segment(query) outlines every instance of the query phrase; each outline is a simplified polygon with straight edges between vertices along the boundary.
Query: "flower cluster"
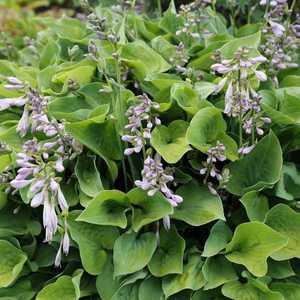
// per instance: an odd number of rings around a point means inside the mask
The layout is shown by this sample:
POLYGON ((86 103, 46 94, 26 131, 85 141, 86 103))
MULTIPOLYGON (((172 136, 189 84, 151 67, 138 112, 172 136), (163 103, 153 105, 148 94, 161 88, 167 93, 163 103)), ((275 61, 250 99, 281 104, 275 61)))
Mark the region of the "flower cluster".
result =
POLYGON ((1 99, 0 106, 0 111, 16 106, 17 107, 24 107, 22 117, 21 117, 17 126, 17 132, 23 137, 26 135, 30 127, 32 132, 42 132, 48 137, 52 137, 56 135, 61 128, 62 125, 57 123, 54 121, 50 121, 47 115, 47 109, 48 98, 40 96, 37 90, 29 87, 29 88, 22 82, 18 79, 14 77, 7 77, 8 84, 4 85, 5 88, 11 90, 27 90, 24 95, 16 98, 7 98, 1 99))
POLYGON ((266 81, 267 77, 265 73, 256 69, 259 64, 268 61, 264 56, 259 56, 252 58, 247 58, 250 50, 246 48, 240 48, 235 54, 235 59, 225 59, 218 63, 212 65, 211 67, 214 72, 225 75, 216 88, 215 93, 220 92, 225 86, 227 83, 227 89, 225 95, 225 106, 224 113, 230 116, 236 117, 244 114, 250 110, 256 110, 260 109, 256 98, 252 96, 257 94, 256 93, 251 86, 249 79, 254 75, 259 81, 266 81))
MULTIPOLYGON (((285 20, 285 15, 290 14, 290 12, 287 0, 270 1, 270 10, 266 16, 267 20, 265 28, 262 30, 264 39, 264 42, 260 48, 269 61, 267 68, 268 73, 272 76, 273 81, 276 86, 278 86, 277 73, 281 70, 288 68, 293 68, 298 66, 297 62, 298 58, 298 50, 300 43, 300 24, 292 24, 287 20, 285 20)), ((266 5, 265 1, 261 1, 261 4, 266 5)))
POLYGON ((154 114, 152 112, 153 109, 159 109, 159 104, 154 102, 145 94, 138 97, 142 102, 136 105, 130 106, 126 113, 129 123, 125 126, 125 130, 128 131, 128 134, 122 136, 122 140, 131 144, 132 147, 125 149, 125 155, 130 155, 134 153, 139 153, 144 149, 147 142, 151 137, 151 132, 154 125, 160 125, 160 119, 154 114))
MULTIPOLYGON (((43 205, 43 225, 45 229, 45 242, 51 242, 58 228, 58 221, 57 212, 60 210, 65 217, 68 209, 68 204, 62 191, 59 183, 62 179, 56 176, 64 171, 63 161, 68 157, 70 158, 70 148, 73 146, 68 144, 67 140, 62 137, 57 137, 53 141, 39 142, 35 138, 24 143, 22 152, 18 153, 16 162, 18 167, 17 175, 10 183, 13 188, 19 190, 28 187, 27 197, 30 199, 30 203, 33 208, 43 205)), ((64 232, 59 253, 61 250, 63 246, 63 251, 67 256, 69 249, 69 240, 66 221, 65 220, 64 232)), ((59 265, 61 254, 58 254, 55 264, 59 265)))
MULTIPOLYGON (((28 189, 27 196, 30 200, 31 206, 35 208, 43 205, 43 225, 45 229, 45 242, 51 242, 58 229, 58 218, 57 214, 60 210, 64 218, 68 208, 68 204, 62 192, 60 185, 61 177, 57 177, 57 174, 61 174, 64 170, 64 161, 72 159, 81 151, 81 146, 69 135, 65 133, 64 123, 60 123, 55 120, 50 121, 47 115, 47 107, 48 99, 41 97, 35 89, 28 87, 21 81, 14 77, 7 77, 7 83, 4 87, 10 90, 16 90, 25 91, 24 95, 16 98, 11 98, 1 99, 0 110, 4 110, 14 106, 19 107, 23 107, 23 113, 17 126, 17 131, 21 136, 25 136, 31 126, 31 133, 42 132, 50 139, 39 142, 34 138, 25 142, 23 146, 23 151, 17 154, 16 164, 19 168, 16 176, 10 183, 11 187, 16 191, 24 188, 28 189)), ((66 220, 64 221, 64 231, 58 253, 54 264, 59 266, 61 258, 61 251, 67 255, 69 250, 69 239, 66 220)))
POLYGON ((98 16, 94 11, 87 16, 89 27, 94 31, 96 35, 99 40, 107 40, 115 44, 119 41, 119 39, 117 35, 111 31, 108 32, 106 29, 106 17, 98 16))
POLYGON ((156 153, 154 157, 149 156, 145 159, 144 163, 144 167, 141 173, 142 175, 142 180, 135 181, 135 185, 148 192, 148 196, 152 196, 158 191, 162 192, 170 204, 175 207, 183 201, 182 197, 173 193, 173 191, 167 185, 174 181, 174 178, 171 171, 167 169, 164 169, 161 159, 160 155, 156 153))
POLYGON ((217 192, 213 186, 213 183, 208 181, 208 177, 215 178, 220 183, 219 186, 224 187, 226 183, 228 180, 228 175, 224 174, 221 173, 217 168, 215 164, 219 161, 222 162, 226 160, 226 156, 225 153, 226 149, 225 145, 217 141, 216 146, 214 146, 208 149, 207 153, 207 157, 206 161, 202 163, 203 165, 203 169, 202 167, 199 171, 201 175, 205 175, 204 183, 208 185, 208 187, 212 194, 217 194, 217 192))
POLYGON ((183 3, 180 7, 179 15, 184 17, 185 18, 185 22, 182 27, 181 29, 177 30, 176 35, 179 36, 183 34, 184 35, 190 36, 192 38, 196 38, 196 39, 200 38, 199 29, 199 25, 204 22, 207 18, 203 12, 204 8, 205 8, 211 4, 211 0, 195 0, 195 1, 189 4, 183 5, 183 3))

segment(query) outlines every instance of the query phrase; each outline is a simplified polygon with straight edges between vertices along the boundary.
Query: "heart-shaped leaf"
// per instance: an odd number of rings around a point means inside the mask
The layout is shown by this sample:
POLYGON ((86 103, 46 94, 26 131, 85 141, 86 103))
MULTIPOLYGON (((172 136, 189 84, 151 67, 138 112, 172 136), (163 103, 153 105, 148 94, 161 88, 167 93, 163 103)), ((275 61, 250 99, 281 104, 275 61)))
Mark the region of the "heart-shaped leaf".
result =
POLYGON ((222 291, 223 295, 231 299, 238 300, 285 300, 281 293, 270 290, 266 284, 258 279, 256 280, 249 277, 247 283, 242 283, 239 281, 234 281, 227 283, 222 287, 222 291))
POLYGON ((272 258, 279 260, 285 260, 296 257, 300 259, 300 247, 299 249, 300 241, 300 213, 298 213, 288 206, 284 204, 278 204, 271 209, 266 216, 265 223, 269 226, 275 230, 288 238, 288 243, 285 247, 274 253, 273 252, 272 258))
POLYGON ((296 283, 290 282, 277 282, 271 284, 271 289, 274 291, 276 291, 282 294, 284 298, 284 300, 291 300, 300 299, 300 285, 296 283))
POLYGON ((226 134, 226 123, 223 118, 220 110, 214 107, 207 107, 199 110, 193 118, 187 131, 187 139, 190 144, 202 152, 206 153, 208 149, 215 145, 218 141, 224 144, 226 156, 231 160, 235 160, 237 157, 237 146, 234 140, 226 134))
POLYGON ((228 166, 230 171, 230 179, 227 185, 227 191, 236 195, 242 195, 247 192, 254 190, 258 191, 275 184, 280 179, 282 164, 282 151, 278 140, 274 133, 271 131, 268 135, 261 139, 254 149, 247 155, 241 159, 232 163, 228 166))
POLYGON ((170 275, 163 278, 162 286, 166 299, 175 294, 183 290, 188 289, 197 290, 201 288, 205 285, 205 280, 202 271, 203 262, 201 256, 198 252, 190 253, 188 257, 188 262, 184 266, 182 274, 174 275, 170 275))
POLYGON ((210 257, 215 255, 219 253, 222 249, 223 250, 232 237, 232 233, 230 229, 223 220, 219 220, 211 229, 209 236, 206 241, 204 246, 204 250, 203 251, 202 256, 206 257, 210 257))
MULTIPOLYGON (((193 89, 191 85, 185 82, 183 83, 177 83, 172 86, 171 91, 171 98, 174 99, 181 108, 188 113, 192 115, 196 114, 199 110, 199 109, 212 105, 208 102, 203 100, 207 99, 205 98, 200 98, 198 93, 193 89)), ((201 96, 203 96, 205 92, 203 90, 201 96)))
POLYGON ((137 232, 144 226, 160 219, 173 213, 173 209, 171 205, 161 193, 157 193, 153 196, 148 196, 146 192, 138 188, 135 188, 130 191, 127 194, 131 204, 133 205, 132 224, 133 230, 137 232))
POLYGON ((115 241, 114 248, 113 256, 114 264, 114 276, 118 276, 123 275, 130 274, 142 269, 148 264, 151 258, 154 253, 157 246, 157 240, 155 234, 150 232, 141 234, 138 234, 134 232, 127 232, 122 235, 115 241))
POLYGON ((189 224, 194 226, 198 226, 206 224, 214 220, 221 219, 225 220, 222 203, 220 198, 216 195, 211 194, 207 187, 201 186, 194 182, 192 182, 181 187, 177 190, 177 194, 183 197, 183 202, 178 206, 174 209, 174 213, 172 216, 172 218, 184 221, 189 224))
POLYGON ((263 222, 265 218, 265 216, 269 209, 268 199, 265 195, 260 194, 256 191, 253 191, 246 193, 240 200, 244 206, 247 213, 247 215, 250 221, 258 221, 263 222))
POLYGON ((9 242, 5 240, 0 240, 0 287, 2 288, 6 287, 10 285, 15 281, 22 270, 25 262, 27 261, 27 257, 24 252, 17 248, 9 242))
POLYGON ((112 297, 116 291, 120 288, 120 284, 119 280, 114 278, 113 274, 114 270, 112 255, 108 255, 106 263, 101 273, 97 276, 96 283, 96 287, 99 294, 102 300, 111 300, 112 297))
POLYGON ((68 131, 72 134, 72 136, 91 150, 105 159, 120 160, 122 157, 122 153, 121 149, 119 145, 119 138, 116 132, 114 124, 112 120, 109 120, 103 123, 96 123, 91 120, 84 121, 68 124, 66 127, 68 131))
POLYGON ((124 193, 120 191, 116 190, 106 190, 99 193, 98 196, 91 201, 88 206, 80 215, 76 220, 82 221, 93 224, 102 225, 108 225, 117 226, 122 228, 126 228, 127 224, 126 211, 130 208, 128 199, 124 193))
POLYGON ((162 73, 168 70, 171 66, 155 51, 151 48, 144 42, 142 40, 138 40, 131 43, 126 44, 122 49, 121 53, 121 57, 128 66, 132 68, 135 74, 139 79, 143 80, 147 76, 158 73, 162 73))
POLYGON ((228 42, 223 46, 220 48, 220 52, 223 58, 233 58, 234 55, 237 50, 242 47, 247 47, 253 49, 257 49, 260 43, 261 37, 261 32, 259 31, 255 33, 254 34, 239 38, 236 38, 228 42))
POLYGON ((238 279, 238 278, 234 269, 231 263, 227 260, 225 258, 223 255, 218 255, 213 257, 207 258, 203 266, 203 275, 207 282, 204 287, 204 290, 207 290, 216 288, 222 285, 227 282, 238 279))
POLYGON ((226 258, 232 262, 235 263, 244 265, 251 273, 258 277, 266 275, 267 271, 267 258, 283 247, 287 245, 288 239, 265 224, 258 222, 250 222, 238 225, 231 241, 226 247, 226 258))
POLYGON ((176 163, 181 159, 183 155, 191 149, 188 144, 186 137, 186 131, 188 127, 188 123, 181 120, 177 120, 170 123, 168 127, 162 125, 157 127, 152 131, 151 138, 151 143, 154 148, 163 158, 167 162, 171 164, 176 163))
POLYGON ((79 286, 81 277, 83 272, 82 270, 78 270, 74 275, 76 275, 73 277, 64 275, 59 277, 54 283, 51 283, 45 286, 38 294, 36 298, 36 300, 55 300, 59 299, 72 300, 76 300, 80 298, 80 291, 79 286))
POLYGON ((154 300, 152 299, 160 300, 165 300, 161 284, 161 280, 159 279, 154 277, 150 277, 142 282, 139 288, 139 299, 148 300, 154 300))
POLYGON ((185 246, 185 242, 183 238, 177 233, 175 229, 167 230, 162 229, 159 236, 160 238, 160 242, 148 266, 151 273, 156 277, 161 277, 170 274, 182 273, 183 269, 183 258, 185 246))
POLYGON ((85 156, 81 155, 78 159, 75 168, 75 173, 77 177, 79 182, 80 188, 84 193, 91 197, 94 197, 99 194, 100 191, 103 190, 103 186, 101 180, 100 175, 97 169, 96 164, 96 157, 89 156, 85 156))
POLYGON ((112 249, 115 241, 119 234, 117 229, 113 227, 109 226, 103 226, 88 224, 84 222, 79 222, 75 220, 78 214, 73 212, 69 215, 68 222, 70 231, 72 239, 78 244, 79 248, 80 255, 83 267, 89 273, 93 275, 99 274, 103 269, 107 259, 106 249, 112 249))

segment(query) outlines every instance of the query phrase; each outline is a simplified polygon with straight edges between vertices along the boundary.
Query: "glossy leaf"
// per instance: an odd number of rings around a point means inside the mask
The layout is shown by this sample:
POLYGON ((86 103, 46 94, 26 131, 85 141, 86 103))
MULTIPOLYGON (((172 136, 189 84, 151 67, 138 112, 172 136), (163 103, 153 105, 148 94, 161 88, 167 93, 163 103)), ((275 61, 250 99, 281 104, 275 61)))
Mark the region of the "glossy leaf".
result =
POLYGON ((175 274, 182 273, 183 269, 183 258, 185 246, 185 242, 183 238, 177 233, 175 229, 167 230, 161 230, 159 234, 159 244, 151 260, 148 265, 150 272, 156 277, 160 277, 164 276, 168 274, 175 274))
POLYGON ((246 193, 240 200, 245 208, 247 214, 250 221, 258 221, 263 222, 265 218, 265 216, 269 209, 268 198, 265 196, 255 191, 251 191, 251 192, 246 193))
POLYGON ((284 204, 278 204, 271 209, 268 213, 266 217, 265 223, 272 228, 283 235, 288 238, 288 244, 284 247, 278 251, 273 254, 272 257, 277 260, 284 260, 296 257, 300 259, 300 251, 299 247, 300 239, 300 234, 299 230, 300 224, 300 213, 298 213, 288 206, 284 204))
POLYGON ((75 168, 75 173, 78 179, 80 187, 83 192, 89 196, 94 197, 98 195, 101 190, 103 190, 103 186, 101 180, 100 175, 97 169, 96 162, 96 157, 86 156, 81 155, 78 159, 75 168))
POLYGON ((232 264, 227 260, 225 258, 223 255, 218 255, 213 257, 207 258, 203 266, 203 275, 205 279, 207 282, 204 287, 204 290, 208 290, 216 288, 222 285, 227 282, 238 279, 238 278, 232 264))
POLYGON ((220 220, 219 221, 215 223, 213 227, 212 227, 209 235, 205 243, 204 248, 202 255, 202 256, 206 257, 210 257, 215 255, 225 248, 226 244, 230 241, 232 237, 232 233, 230 229, 226 224, 224 221, 220 220))
POLYGON ((135 188, 130 191, 127 194, 130 202, 133 207, 132 222, 132 226, 133 230, 137 232, 144 226, 153 222, 161 219, 173 213, 173 208, 171 205, 161 193, 157 193, 153 196, 148 196, 146 192, 138 188, 135 188))
POLYGON ((188 289, 197 290, 201 288, 205 285, 205 280, 201 271, 203 264, 203 262, 199 253, 195 252, 190 254, 188 258, 188 262, 184 265, 183 269, 183 273, 178 275, 170 275, 164 278, 163 277, 162 287, 167 300, 171 296, 183 290, 188 289))
POLYGON ((258 191, 273 185, 279 180, 282 166, 282 151, 278 140, 274 133, 270 132, 268 135, 261 139, 254 149, 249 154, 237 161, 233 162, 229 165, 230 175, 230 179, 227 188, 228 191, 236 195, 242 195, 249 191, 258 191))
POLYGON ((157 247, 157 243, 155 234, 150 232, 146 233, 138 234, 134 232, 126 232, 119 237, 115 242, 114 247, 113 257, 114 263, 114 276, 118 276, 133 273, 145 267, 149 262, 157 247))
POLYGON ((191 149, 188 144, 186 137, 186 131, 188 127, 188 122, 177 120, 170 123, 168 127, 162 125, 155 127, 151 135, 151 143, 154 148, 163 158, 167 163, 177 163, 181 159, 183 155, 191 149))
POLYGON ((224 144, 226 149, 225 151, 226 155, 229 159, 234 160, 237 158, 237 146, 235 142, 232 138, 225 134, 226 128, 226 123, 222 117, 221 112, 217 108, 213 107, 207 107, 200 110, 193 118, 187 131, 187 139, 190 144, 194 147, 198 149, 202 152, 206 153, 209 148, 215 145, 218 141, 224 144))
POLYGON ((115 241, 119 234, 117 229, 113 227, 109 226, 102 226, 90 224, 83 222, 75 221, 77 215, 73 213, 68 220, 69 227, 72 239, 78 244, 83 267, 89 273, 93 275, 99 274, 103 269, 107 259, 107 254, 106 249, 112 249, 115 241))
POLYGON ((225 220, 222 203, 219 197, 211 194, 207 187, 201 186, 194 182, 192 182, 181 187, 177 190, 177 194, 183 197, 183 202, 176 207, 172 216, 175 219, 184 221, 189 224, 194 226, 198 226, 203 225, 215 220, 220 219, 225 220))
POLYGON ((258 222, 241 223, 235 230, 232 240, 226 247, 225 257, 231 262, 244 265, 253 275, 260 277, 266 275, 267 271, 267 258, 287 245, 288 239, 268 226, 258 222))
POLYGON ((91 201, 88 206, 80 215, 77 219, 78 221, 82 221, 93 224, 100 225, 108 225, 117 226, 123 228, 127 226, 126 212, 129 208, 129 202, 125 194, 120 191, 116 190, 105 190, 100 192, 98 196, 91 201))
POLYGON ((9 242, 5 240, 0 240, 0 287, 2 288, 7 287, 13 283, 21 272, 26 261, 27 261, 27 257, 24 252, 17 248, 9 242))

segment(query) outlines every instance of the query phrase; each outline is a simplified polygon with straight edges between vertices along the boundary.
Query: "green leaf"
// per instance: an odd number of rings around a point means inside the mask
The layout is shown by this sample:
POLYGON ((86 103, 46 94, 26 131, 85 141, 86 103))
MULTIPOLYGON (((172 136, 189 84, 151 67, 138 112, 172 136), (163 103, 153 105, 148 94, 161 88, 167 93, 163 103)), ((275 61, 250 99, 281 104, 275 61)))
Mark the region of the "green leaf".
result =
POLYGON ((59 277, 54 283, 51 283, 44 287, 38 294, 36 298, 36 300, 56 300, 60 299, 69 300, 76 300, 80 298, 80 296, 78 284, 79 284, 82 273, 82 270, 78 275, 73 277, 64 275, 59 277))
POLYGON ((288 88, 286 93, 285 93, 283 101, 281 103, 280 108, 280 112, 292 119, 294 122, 295 123, 299 124, 300 122, 300 112, 299 95, 294 95, 291 93, 289 93, 288 88))
POLYGON ((232 237, 232 233, 230 229, 223 220, 219 220, 211 229, 209 236, 206 241, 204 246, 204 250, 203 251, 202 256, 206 257, 210 257, 215 255, 225 248, 226 244, 230 241, 232 237))
POLYGON ((161 280, 157 278, 153 277, 150 277, 142 282, 139 288, 139 299, 148 300, 154 300, 152 299, 159 300, 164 300, 164 296, 161 284, 161 280))
POLYGON ((238 300, 285 300, 282 295, 278 292, 271 291, 265 283, 259 280, 251 279, 253 278, 248 278, 248 283, 242 283, 238 281, 234 281, 227 283, 222 287, 222 291, 223 295, 231 299, 238 300))
POLYGON ((237 158, 237 146, 234 140, 226 134, 226 123, 223 119, 220 110, 214 107, 206 107, 198 111, 191 121, 190 125, 187 131, 187 139, 190 144, 202 152, 206 153, 208 149, 215 145, 218 141, 224 144, 225 148, 226 148, 225 153, 229 159, 234 160, 237 158))
POLYGON ((59 58, 60 48, 58 44, 52 39, 50 38, 47 43, 42 50, 39 64, 39 68, 42 69, 43 69, 50 65, 55 65, 57 62, 59 58))
POLYGON ((296 165, 293 163, 284 163, 282 169, 281 173, 281 177, 279 181, 276 185, 276 196, 283 199, 288 200, 292 200, 300 198, 300 173, 297 169, 296 165))
POLYGON ((216 288, 222 285, 227 282, 238 279, 238 278, 234 269, 231 263, 227 261, 223 255, 218 255, 216 256, 207 258, 204 264, 202 269, 204 277, 207 282, 204 287, 204 290, 207 290, 216 288))
POLYGON ((171 164, 176 163, 180 160, 185 153, 191 150, 186 139, 186 131, 188 127, 188 123, 184 121, 180 120, 176 120, 170 123, 168 127, 162 125, 160 126, 156 126, 151 135, 151 143, 154 148, 163 158, 166 162, 171 164))
POLYGON ((296 283, 290 282, 277 282, 271 284, 271 289, 274 291, 280 292, 284 297, 284 300, 293 300, 300 299, 300 285, 296 283))
POLYGON ((272 258, 276 260, 285 260, 296 257, 300 259, 300 247, 299 249, 300 241, 300 213, 295 212, 293 209, 286 205, 281 203, 275 206, 270 210, 266 216, 265 223, 272 228, 283 235, 288 238, 288 243, 285 247, 274 253, 273 252, 272 258))
POLYGON ((192 297, 191 300, 224 300, 226 299, 222 297, 218 291, 214 290, 205 291, 203 290, 199 290, 195 292, 192 297))
POLYGON ((131 68, 132 68, 134 73, 138 79, 143 80, 147 76, 158 73, 162 73, 170 69, 171 66, 155 51, 151 48, 144 42, 140 40, 136 40, 135 42, 129 43, 122 47, 121 55, 121 59, 131 68))
POLYGON ((50 27, 52 31, 56 34, 62 39, 68 40, 72 42, 77 43, 88 44, 88 40, 89 40, 88 36, 89 32, 87 29, 86 25, 81 21, 77 19, 65 17, 57 21, 51 22, 50 27))
POLYGON ((48 106, 48 110, 51 115, 52 116, 57 119, 63 119, 70 122, 75 122, 84 120, 88 119, 89 115, 91 112, 93 107, 86 102, 83 97, 73 96, 68 96, 62 97, 57 98, 50 102, 48 106))
POLYGON ((107 259, 107 254, 106 249, 112 249, 115 241, 119 234, 117 229, 113 227, 109 226, 102 226, 89 224, 82 222, 75 221, 77 214, 73 212, 69 215, 68 222, 70 231, 72 239, 78 244, 79 248, 80 256, 84 269, 89 273, 93 275, 99 274, 103 269, 107 259))
POLYGON ((103 186, 101 180, 100 175, 96 166, 96 157, 94 156, 86 156, 82 155, 78 157, 77 162, 75 168, 75 173, 77 177, 81 190, 86 194, 91 197, 94 197, 98 195, 101 190, 103 190, 103 186))
POLYGON ((269 276, 276 279, 283 279, 296 275, 290 263, 290 261, 277 261, 270 259, 268 261, 268 272, 267 276, 269 276))
POLYGON ((244 265, 251 273, 258 277, 266 275, 267 271, 267 258, 283 247, 287 245, 288 239, 265 224, 258 222, 250 222, 238 225, 231 241, 226 247, 226 258, 232 262, 235 263, 244 265))
POLYGON ((229 168, 231 177, 227 185, 227 190, 231 193, 237 195, 242 195, 249 191, 253 190, 258 191, 273 185, 280 179, 280 174, 282 166, 282 151, 278 140, 274 133, 271 131, 268 135, 261 139, 253 150, 248 155, 237 161, 231 163, 228 167, 229 168))
POLYGON ((0 288, 8 287, 10 285, 15 281, 22 270, 25 262, 26 262, 27 258, 24 252, 14 246, 9 242, 5 240, 0 240, 0 288))
POLYGON ((214 93, 216 86, 216 84, 209 82, 203 81, 199 81, 201 82, 196 82, 194 88, 197 93, 202 100, 207 99, 207 97, 214 93))
POLYGON ((68 124, 67 124, 66 128, 72 135, 76 139, 87 147, 91 150, 105 159, 120 160, 122 157, 122 152, 120 148, 118 140, 119 138, 115 130, 113 121, 111 120, 106 121, 102 124, 98 124, 88 120, 84 121, 68 124))
POLYGON ((171 296, 183 290, 188 289, 197 290, 201 288, 205 285, 205 280, 202 271, 203 262, 199 253, 195 252, 196 253, 191 253, 188 257, 188 262, 184 266, 182 274, 174 275, 170 275, 163 278, 162 287, 167 300, 171 296))
POLYGON ((185 246, 185 240, 177 233, 175 229, 172 229, 167 231, 163 229, 160 231, 159 238, 160 242, 148 266, 151 273, 156 277, 161 277, 170 274, 182 273, 183 269, 183 258, 185 246))
POLYGON ((96 283, 96 287, 99 294, 102 300, 111 300, 111 299, 115 292, 119 289, 120 285, 120 284, 119 280, 115 279, 114 280, 113 271, 114 268, 113 263, 112 257, 110 254, 108 257, 105 265, 102 272, 97 276, 96 283))
POLYGON ((243 47, 247 47, 253 49, 257 49, 260 44, 261 36, 261 32, 259 31, 251 35, 239 38, 236 38, 228 42, 223 46, 220 48, 220 52, 223 58, 233 58, 234 54, 239 48, 243 47))
POLYGON ((6 130, 0 130, 0 141, 9 146, 11 149, 16 151, 17 152, 21 151, 22 149, 22 145, 24 144, 25 140, 22 138, 20 136, 16 131, 16 127, 18 126, 13 126, 6 130))
POLYGON ((210 103, 203 100, 207 98, 201 97, 200 96, 204 96, 205 92, 202 90, 200 93, 200 88, 198 85, 198 90, 194 89, 191 85, 185 82, 181 83, 176 83, 172 86, 170 94, 172 99, 174 99, 181 108, 188 113, 192 115, 196 114, 200 109, 205 107, 210 106, 210 103))
POLYGON ((108 225, 117 226, 122 228, 126 228, 127 224, 126 212, 129 208, 129 202, 126 196, 123 192, 116 190, 106 190, 100 192, 98 196, 90 202, 88 206, 80 215, 76 220, 82 221, 93 224, 100 225, 108 225))
POLYGON ((268 199, 265 195, 260 194, 256 191, 253 191, 246 193, 240 200, 245 208, 247 213, 247 215, 250 221, 258 221, 263 222, 265 218, 265 216, 269 209, 268 199))
POLYGON ((83 85, 88 83, 91 82, 91 81, 96 69, 96 66, 94 62, 90 60, 84 60, 78 63, 67 63, 60 65, 58 72, 52 77, 52 82, 56 84, 63 84, 68 83, 69 79, 80 85, 83 85))
POLYGON ((157 246, 157 242, 155 234, 149 232, 141 234, 138 234, 134 232, 127 232, 122 235, 115 241, 113 258, 114 262, 114 275, 116 276, 130 274, 142 269, 148 264, 151 258, 154 253, 157 246))
POLYGON ((131 204, 133 205, 132 224, 133 230, 137 232, 144 226, 160 219, 173 213, 173 209, 171 205, 167 200, 161 193, 157 193, 153 196, 148 196, 146 192, 138 188, 135 188, 130 191, 127 194, 131 204))
POLYGON ((13 285, 7 288, 1 288, 0 291, 0 295, 1 299, 5 297, 11 298, 17 300, 29 300, 33 299, 36 293, 33 289, 32 285, 30 280, 26 279, 22 279, 24 280, 19 280, 13 285))
POLYGON ((139 285, 135 283, 136 284, 127 285, 123 287, 122 287, 115 293, 111 299, 112 300, 139 300, 138 296, 139 290, 139 285))
POLYGON ((183 197, 183 202, 176 207, 172 216, 172 218, 184 221, 189 224, 194 226, 198 226, 203 225, 215 220, 220 219, 225 220, 222 203, 220 198, 216 195, 211 194, 207 187, 201 186, 194 182, 192 182, 181 187, 177 190, 177 194, 183 197))

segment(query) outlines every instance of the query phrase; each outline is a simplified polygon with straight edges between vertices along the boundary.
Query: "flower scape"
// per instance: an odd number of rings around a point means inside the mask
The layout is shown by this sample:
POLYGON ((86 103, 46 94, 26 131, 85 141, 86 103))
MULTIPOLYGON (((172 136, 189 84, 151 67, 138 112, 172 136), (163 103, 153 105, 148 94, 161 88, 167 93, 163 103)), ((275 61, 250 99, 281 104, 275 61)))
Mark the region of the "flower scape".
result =
POLYGON ((138 0, 86 1, 0 1, 0 300, 75 300, 79 299, 120 300, 300 300, 300 2, 284 0, 243 0, 147 1, 138 0))

